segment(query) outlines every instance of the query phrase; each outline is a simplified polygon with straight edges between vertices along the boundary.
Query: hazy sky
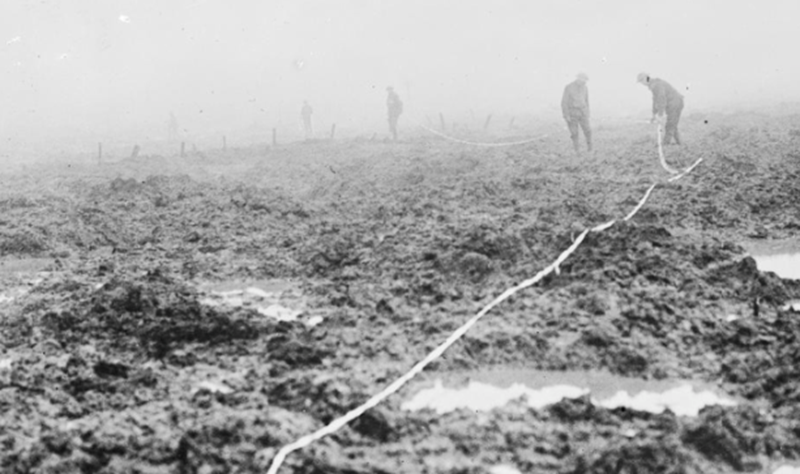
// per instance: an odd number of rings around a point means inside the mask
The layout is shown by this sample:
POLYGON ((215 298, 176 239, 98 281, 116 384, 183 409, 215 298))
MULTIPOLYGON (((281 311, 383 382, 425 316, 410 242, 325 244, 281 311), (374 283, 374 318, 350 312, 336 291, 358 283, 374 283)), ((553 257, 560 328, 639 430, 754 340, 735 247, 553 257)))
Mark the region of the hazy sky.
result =
POLYGON ((35 126, 42 138, 68 135, 160 133, 171 110, 188 133, 227 131, 249 127, 296 126, 303 98, 311 101, 318 123, 384 123, 386 85, 393 84, 406 104, 407 118, 440 112, 453 117, 471 110, 480 118, 489 113, 557 113, 563 87, 581 70, 590 74, 590 95, 595 117, 649 113, 650 94, 634 80, 640 70, 665 79, 686 93, 687 110, 800 98, 800 66, 795 50, 800 42, 800 2, 795 0, 739 1, 554 0, 550 1, 309 0, 2 0, 0 12, 0 80, 0 125, 3 136, 32 136, 35 126))

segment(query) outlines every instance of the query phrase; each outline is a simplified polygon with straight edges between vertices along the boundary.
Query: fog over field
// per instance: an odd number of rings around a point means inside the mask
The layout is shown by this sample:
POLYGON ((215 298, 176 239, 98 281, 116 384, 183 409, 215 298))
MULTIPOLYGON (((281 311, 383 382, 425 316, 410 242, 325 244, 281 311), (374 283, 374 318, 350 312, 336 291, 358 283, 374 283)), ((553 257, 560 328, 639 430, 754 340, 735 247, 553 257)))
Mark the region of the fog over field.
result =
POLYGON ((256 137, 263 132, 265 143, 272 127, 297 132, 300 106, 305 98, 314 106, 316 127, 323 130, 335 122, 342 128, 365 133, 385 133, 385 86, 394 85, 407 106, 400 125, 407 129, 428 116, 482 120, 488 114, 558 118, 562 87, 580 71, 588 73, 594 119, 649 115, 650 93, 635 83, 636 74, 645 71, 669 81, 687 96, 687 112, 715 109, 726 110, 800 99, 796 53, 800 3, 790 0, 758 2, 688 1, 661 2, 624 0, 604 1, 348 1, 74 0, 6 0, 0 8, 0 104, 1 156, 11 156, 22 148, 50 143, 92 148, 97 140, 111 136, 123 141, 166 139, 166 120, 173 111, 185 137, 226 134, 256 137))

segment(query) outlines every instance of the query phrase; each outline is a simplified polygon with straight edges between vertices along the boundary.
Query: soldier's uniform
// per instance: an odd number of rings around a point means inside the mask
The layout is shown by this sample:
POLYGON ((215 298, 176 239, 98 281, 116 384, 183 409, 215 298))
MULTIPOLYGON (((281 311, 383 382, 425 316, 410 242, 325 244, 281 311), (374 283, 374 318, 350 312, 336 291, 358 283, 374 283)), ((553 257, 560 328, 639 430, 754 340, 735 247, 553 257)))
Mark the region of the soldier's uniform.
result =
POLYGON ((394 140, 397 140, 397 125, 399 117, 403 111, 403 104, 399 97, 392 87, 388 87, 387 90, 388 94, 387 99, 387 107, 389 128, 394 140))
POLYGON ((305 101, 301 110, 301 115, 303 120, 306 139, 310 138, 313 134, 313 130, 311 118, 313 111, 312 107, 305 101))
POLYGON ((665 134, 663 140, 663 144, 669 144, 674 136, 676 144, 681 144, 680 137, 677 127, 684 105, 684 97, 677 90, 664 80, 656 78, 648 78, 647 85, 652 92, 653 102, 652 111, 654 115, 666 114, 665 134))
POLYGON ((579 78, 567 85, 564 90, 561 106, 562 108, 562 114, 568 126, 575 151, 579 151, 579 126, 582 130, 586 139, 588 150, 592 151, 592 135, 589 120, 590 116, 590 112, 588 96, 588 89, 586 85, 586 79, 589 79, 584 75, 579 75, 579 78))

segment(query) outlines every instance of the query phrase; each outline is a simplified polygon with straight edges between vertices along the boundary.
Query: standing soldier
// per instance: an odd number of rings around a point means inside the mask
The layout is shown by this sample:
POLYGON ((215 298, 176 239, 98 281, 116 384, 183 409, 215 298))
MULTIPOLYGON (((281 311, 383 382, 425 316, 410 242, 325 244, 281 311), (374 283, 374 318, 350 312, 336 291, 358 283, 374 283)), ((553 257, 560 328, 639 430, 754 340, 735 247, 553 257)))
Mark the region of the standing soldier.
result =
POLYGON ((301 110, 301 115, 303 120, 306 140, 313 136, 313 130, 311 118, 313 111, 312 107, 304 100, 302 109, 301 110))
POLYGON ((649 88, 652 93, 653 101, 652 110, 653 116, 650 123, 658 121, 664 123, 664 115, 666 115, 666 123, 664 126, 664 131, 663 144, 668 145, 674 136, 676 144, 681 145, 680 136, 677 128, 684 105, 684 97, 677 90, 664 80, 650 77, 648 73, 640 73, 637 77, 637 82, 649 88))
POLYGON ((390 86, 386 88, 388 94, 387 99, 387 104, 389 128, 394 140, 397 141, 397 124, 399 117, 403 111, 403 104, 396 92, 394 91, 393 87, 390 86))
POLYGON ((589 122, 590 114, 588 95, 588 90, 586 84, 588 77, 585 73, 579 73, 574 81, 570 83, 565 87, 561 104, 563 117, 567 123, 569 129, 572 142, 576 153, 579 152, 579 127, 582 129, 587 143, 588 152, 592 152, 592 136, 589 122))

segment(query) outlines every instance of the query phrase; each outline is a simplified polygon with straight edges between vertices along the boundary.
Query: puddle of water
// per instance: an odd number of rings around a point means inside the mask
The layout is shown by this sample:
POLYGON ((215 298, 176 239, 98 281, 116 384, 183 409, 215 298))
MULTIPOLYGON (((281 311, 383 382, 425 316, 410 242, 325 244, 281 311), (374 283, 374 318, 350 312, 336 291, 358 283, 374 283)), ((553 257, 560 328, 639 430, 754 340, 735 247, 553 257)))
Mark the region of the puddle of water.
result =
POLYGON ((771 474, 800 474, 800 466, 786 465, 782 465, 771 474))
POLYGON ((53 264, 54 260, 46 258, 24 258, 4 257, 0 259, 0 280, 4 288, 0 293, 0 305, 11 303, 28 293, 32 288, 43 282, 50 273, 43 271, 48 267, 53 264))
POLYGON ((0 292, 0 305, 14 302, 14 301, 30 292, 32 288, 44 281, 43 277, 24 281, 25 286, 16 286, 7 288, 0 292))
POLYGON ((27 274, 41 272, 54 263, 54 260, 49 258, 20 258, 7 257, 0 259, 0 275, 10 275, 27 274))
POLYGON ((755 260, 760 271, 771 271, 783 278, 792 279, 800 279, 800 242, 796 239, 790 239, 786 240, 765 242, 750 242, 743 244, 750 254, 755 260))
POLYGON ((782 307, 782 310, 786 311, 787 310, 791 310, 795 311, 800 312, 800 300, 790 300, 787 304, 782 307))
POLYGON ((207 381, 202 381, 194 385, 192 389, 192 395, 202 390, 206 390, 212 393, 220 393, 224 395, 228 394, 233 393, 234 390, 221 382, 206 380, 207 381))
MULTIPOLYGON (((236 308, 245 307, 254 309, 263 316, 282 321, 295 321, 304 313, 305 303, 298 284, 287 280, 261 280, 259 281, 235 281, 201 284, 198 288, 205 297, 201 298, 200 303, 211 306, 236 308)), ((306 321, 306 325, 313 326, 319 324, 323 320, 321 316, 315 316, 306 321)))
POLYGON ((516 468, 516 467, 505 464, 497 465, 493 466, 488 470, 492 474, 521 474, 521 471, 516 468))
POLYGON ((555 403, 565 398, 575 398, 588 394, 595 405, 610 408, 623 406, 638 410, 659 413, 669 409, 679 416, 697 416, 699 410, 708 405, 732 406, 736 404, 734 400, 721 396, 706 383, 683 381, 651 381, 617 376, 602 372, 558 372, 527 370, 504 370, 500 371, 469 373, 467 386, 462 388, 446 388, 440 379, 436 381, 434 387, 422 390, 403 405, 403 409, 412 410, 430 408, 441 414, 460 408, 466 408, 478 411, 487 411, 524 396, 529 406, 539 408, 555 403))
POLYGON ((13 359, 9 357, 10 358, 6 358, 0 359, 0 383, 6 384, 10 382, 10 378, 13 366, 13 359))
POLYGON ((437 380, 433 388, 421 390, 412 400, 406 402, 402 405, 402 409, 415 411, 426 408, 430 408, 441 414, 462 408, 478 411, 487 411, 506 404, 525 395, 528 404, 534 408, 540 408, 557 402, 565 398, 577 398, 588 393, 588 390, 572 386, 560 385, 543 388, 539 390, 531 389, 522 384, 515 384, 507 388, 501 388, 488 384, 472 381, 464 388, 445 388, 440 380, 437 380))
POLYGON ((724 398, 709 390, 697 392, 690 383, 664 392, 654 392, 644 391, 632 396, 627 391, 620 391, 610 398, 602 400, 592 400, 596 405, 611 409, 621 407, 626 407, 641 411, 645 411, 653 413, 660 413, 667 409, 679 416, 695 417, 703 407, 712 405, 735 406, 736 402, 730 399, 724 398))
POLYGON ((782 278, 789 279, 800 279, 800 253, 793 253, 789 254, 781 254, 761 256, 753 255, 753 257, 756 261, 759 271, 770 271, 775 273, 782 278))

